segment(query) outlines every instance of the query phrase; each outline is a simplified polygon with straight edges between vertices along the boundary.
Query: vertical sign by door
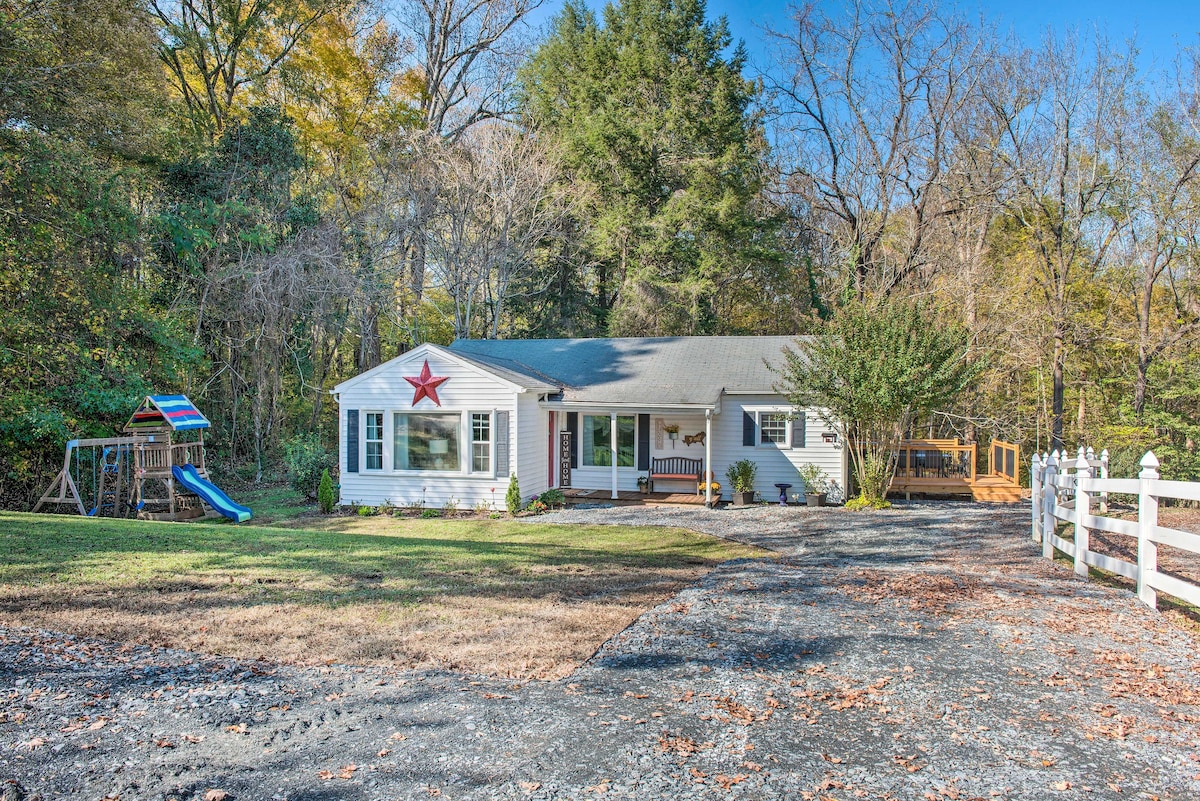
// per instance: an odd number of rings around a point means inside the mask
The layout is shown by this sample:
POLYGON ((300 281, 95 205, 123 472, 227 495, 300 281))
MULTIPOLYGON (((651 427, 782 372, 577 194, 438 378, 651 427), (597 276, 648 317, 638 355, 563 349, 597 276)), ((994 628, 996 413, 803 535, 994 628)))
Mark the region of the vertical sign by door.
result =
POLYGON ((559 486, 565 488, 571 487, 571 439, 572 433, 568 431, 559 432, 558 465, 559 463, 559 486))

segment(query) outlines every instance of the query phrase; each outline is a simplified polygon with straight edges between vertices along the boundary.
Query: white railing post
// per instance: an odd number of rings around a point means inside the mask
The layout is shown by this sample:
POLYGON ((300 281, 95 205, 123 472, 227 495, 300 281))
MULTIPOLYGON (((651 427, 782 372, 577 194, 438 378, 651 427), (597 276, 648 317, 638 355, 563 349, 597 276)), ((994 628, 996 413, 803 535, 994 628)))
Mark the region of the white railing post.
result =
MULTIPOLYGON (((1100 479, 1109 479, 1109 451, 1105 449, 1101 451, 1100 460, 1100 479)), ((1108 493, 1106 489, 1100 493, 1099 502, 1099 508, 1102 515, 1108 513, 1108 493)))
POLYGON ((1137 573, 1137 591, 1139 599, 1153 609, 1157 609, 1156 600, 1156 591, 1147 583, 1146 578, 1157 571, 1157 545, 1153 540, 1158 524, 1158 496, 1151 493, 1151 482, 1159 479, 1158 467, 1160 463, 1151 450, 1139 461, 1142 468, 1139 474, 1138 552, 1137 573))
POLYGON ((1090 479, 1093 475, 1093 469, 1081 447, 1076 463, 1075 502, 1074 507, 1074 542, 1075 546, 1074 561, 1074 572, 1087 579, 1088 573, 1088 566, 1085 560, 1085 556, 1090 546, 1090 531, 1085 524, 1085 517, 1090 515, 1090 492, 1080 489, 1080 479, 1090 479))
POLYGON ((1053 558, 1053 547, 1051 536, 1056 528, 1055 516, 1056 504, 1056 483, 1058 472, 1058 465, 1057 450, 1048 457, 1043 475, 1042 534, 1043 556, 1047 558, 1053 558))
POLYGON ((1041 541, 1042 509, 1042 462, 1039 454, 1033 453, 1030 470, 1031 484, 1031 531, 1032 539, 1035 543, 1041 541))

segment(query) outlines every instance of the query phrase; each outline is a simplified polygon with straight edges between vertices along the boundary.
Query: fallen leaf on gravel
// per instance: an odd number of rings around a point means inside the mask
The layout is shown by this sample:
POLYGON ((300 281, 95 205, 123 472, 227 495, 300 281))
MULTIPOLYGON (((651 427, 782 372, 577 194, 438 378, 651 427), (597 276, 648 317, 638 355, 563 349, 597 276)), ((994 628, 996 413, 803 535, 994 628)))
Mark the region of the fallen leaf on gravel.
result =
POLYGON ((386 757, 391 753, 391 749, 383 748, 378 751, 377 754, 378 757, 386 757))
POLYGON ((25 747, 30 750, 33 750, 45 744, 43 738, 34 738, 22 744, 25 747))
POLYGON ((229 793, 223 790, 214 788, 207 791, 204 796, 204 801, 224 801, 229 797, 229 793))
POLYGON ((844 762, 844 759, 837 757, 830 756, 829 754, 823 753, 821 755, 824 760, 829 762, 833 764, 840 764, 844 762))
POLYGON ((539 789, 541 786, 540 782, 533 782, 522 781, 518 782, 519 786, 528 792, 531 793, 539 789))
POLYGON ((176 747, 175 743, 165 738, 154 741, 155 745, 160 748, 172 748, 176 747))
POLYGON ((350 764, 342 767, 337 775, 338 778, 345 780, 351 779, 358 768, 358 766, 354 764, 350 764))
POLYGON ((441 790, 436 787, 427 787, 427 793, 432 797, 437 797, 441 796, 441 790))
POLYGON ((1064 791, 1070 789, 1072 786, 1072 782, 1065 780, 1056 782, 1051 785, 1052 789, 1060 791, 1064 791))
POLYGON ((185 734, 180 737, 183 741, 190 743, 200 743, 205 738, 201 734, 200 736, 189 734, 185 734))
POLYGON ((397 732, 390 735, 389 740, 398 741, 402 741, 407 739, 407 736, 403 734, 397 732))
POLYGON ((330 771, 326 770, 322 770, 317 773, 318 779, 328 781, 326 780, 331 780, 334 778, 334 774, 330 771))
POLYGON ((225 730, 229 732, 241 734, 247 733, 247 726, 243 723, 232 725, 226 727, 225 730))
POLYGON ((88 730, 94 731, 102 728, 106 726, 108 721, 106 718, 99 718, 93 722, 88 726, 88 730))
POLYGON ((715 782, 724 790, 729 791, 733 786, 742 782, 747 778, 747 774, 738 774, 734 776, 728 776, 724 774, 718 774, 713 777, 715 782))

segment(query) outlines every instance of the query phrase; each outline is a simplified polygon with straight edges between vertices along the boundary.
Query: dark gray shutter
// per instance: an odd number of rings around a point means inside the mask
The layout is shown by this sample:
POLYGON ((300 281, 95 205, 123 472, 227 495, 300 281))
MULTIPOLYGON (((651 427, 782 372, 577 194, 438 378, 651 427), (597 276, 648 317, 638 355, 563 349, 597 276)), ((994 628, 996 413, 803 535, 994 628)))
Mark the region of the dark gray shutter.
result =
POLYGON ((637 470, 650 470, 650 415, 646 414, 639 414, 637 417, 637 431, 638 443, 637 470))
POLYGON ((359 473, 359 410, 348 410, 346 422, 346 473, 359 473))
POLYGON ((752 447, 756 445, 756 429, 755 418, 752 413, 743 411, 743 446, 752 447))
POLYGON ((802 448, 806 446, 806 415, 803 411, 798 413, 792 421, 791 444, 791 448, 802 448))
POLYGON ((495 416, 495 449, 496 473, 497 477, 508 478, 510 471, 510 438, 509 411, 496 411, 495 416))
POLYGON ((566 416, 567 418, 567 430, 572 433, 571 442, 570 466, 573 470, 578 467, 578 453, 580 434, 578 426, 578 418, 579 416, 577 412, 568 412, 566 416))

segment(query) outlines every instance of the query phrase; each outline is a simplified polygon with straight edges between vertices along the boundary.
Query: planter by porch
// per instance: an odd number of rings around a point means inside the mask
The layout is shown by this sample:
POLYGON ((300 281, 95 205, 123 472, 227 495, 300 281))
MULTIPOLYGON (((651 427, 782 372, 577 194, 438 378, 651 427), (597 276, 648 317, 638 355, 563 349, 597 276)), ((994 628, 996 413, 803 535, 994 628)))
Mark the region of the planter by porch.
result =
POLYGON ((736 491, 732 493, 732 501, 735 506, 743 506, 752 505, 754 501, 754 491, 736 491))
POLYGON ((810 507, 818 507, 825 506, 827 495, 827 493, 806 493, 805 496, 806 505, 810 507))

